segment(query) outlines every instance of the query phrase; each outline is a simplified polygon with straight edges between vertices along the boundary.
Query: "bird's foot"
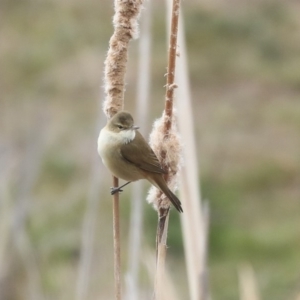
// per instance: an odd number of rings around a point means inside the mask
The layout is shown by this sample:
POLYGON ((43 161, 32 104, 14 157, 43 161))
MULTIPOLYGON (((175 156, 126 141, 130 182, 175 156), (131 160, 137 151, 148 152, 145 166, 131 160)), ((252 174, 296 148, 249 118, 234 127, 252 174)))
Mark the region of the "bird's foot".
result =
POLYGON ((110 188, 111 190, 111 195, 113 195, 119 192, 120 192, 124 191, 120 188, 122 187, 112 187, 110 188))

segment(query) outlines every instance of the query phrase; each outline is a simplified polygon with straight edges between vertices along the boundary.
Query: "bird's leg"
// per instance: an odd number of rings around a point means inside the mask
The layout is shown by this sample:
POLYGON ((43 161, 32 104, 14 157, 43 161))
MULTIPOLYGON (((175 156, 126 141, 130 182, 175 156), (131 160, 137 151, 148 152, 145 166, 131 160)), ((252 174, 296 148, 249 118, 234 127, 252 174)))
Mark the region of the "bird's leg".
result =
POLYGON ((123 191, 122 188, 129 184, 131 181, 128 182, 119 187, 111 187, 111 195, 113 195, 118 192, 122 192, 123 191))

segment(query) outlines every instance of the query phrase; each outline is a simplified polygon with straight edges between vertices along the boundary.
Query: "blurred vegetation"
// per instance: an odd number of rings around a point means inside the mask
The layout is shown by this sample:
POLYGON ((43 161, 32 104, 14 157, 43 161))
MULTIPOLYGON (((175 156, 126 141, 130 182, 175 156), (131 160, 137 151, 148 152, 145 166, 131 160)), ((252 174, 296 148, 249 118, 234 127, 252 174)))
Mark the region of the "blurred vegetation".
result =
MULTIPOLYGON (((262 300, 295 299, 300 292, 300 138, 300 23, 299 19, 300 7, 297 1, 255 1, 199 2, 185 0, 183 5, 197 136, 202 196, 209 201, 211 214, 209 264, 212 299, 228 300, 238 299, 238 282, 237 267, 247 261, 254 267, 262 300)), ((112 273, 111 202, 108 194, 110 175, 103 169, 96 153, 96 139, 100 127, 98 121, 105 122, 100 109, 103 62, 112 30, 111 22, 113 9, 111 1, 67 1, 5 0, 0 3, 0 74, 1 104, 0 117, 1 185, 0 218, 8 223, 0 222, 0 265, 3 270, 0 277, 0 298, 4 300, 25 299, 32 270, 28 270, 23 256, 14 242, 13 225, 18 219, 15 213, 19 208, 25 209, 25 230, 36 260, 42 293, 49 299, 74 299, 81 245, 81 230, 92 181, 94 164, 98 164, 101 171, 101 185, 91 282, 90 299, 112 299, 112 273)), ((150 118, 158 117, 162 108, 166 65, 165 14, 158 1, 153 2, 153 20, 152 107, 150 118)), ((179 217, 172 211, 169 238, 169 265, 182 300, 186 298, 186 277, 179 217)), ((126 108, 134 111, 137 41, 131 44, 127 79, 126 108)), ((145 203, 145 246, 155 248, 156 213, 145 203)), ((125 270, 130 196, 127 190, 122 199, 122 229, 125 270)), ((150 124, 138 124, 149 128, 150 124)))

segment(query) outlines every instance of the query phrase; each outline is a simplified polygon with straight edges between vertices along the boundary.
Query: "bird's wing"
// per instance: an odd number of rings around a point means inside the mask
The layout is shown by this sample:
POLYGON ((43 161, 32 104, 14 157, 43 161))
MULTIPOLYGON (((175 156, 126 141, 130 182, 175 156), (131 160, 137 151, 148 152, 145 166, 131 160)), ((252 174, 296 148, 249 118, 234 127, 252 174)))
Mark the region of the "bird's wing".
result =
POLYGON ((161 166, 159 161, 151 148, 141 134, 136 130, 136 135, 133 141, 127 144, 123 144, 120 149, 121 154, 124 159, 129 162, 133 164, 139 168, 143 170, 155 173, 165 173, 161 166))

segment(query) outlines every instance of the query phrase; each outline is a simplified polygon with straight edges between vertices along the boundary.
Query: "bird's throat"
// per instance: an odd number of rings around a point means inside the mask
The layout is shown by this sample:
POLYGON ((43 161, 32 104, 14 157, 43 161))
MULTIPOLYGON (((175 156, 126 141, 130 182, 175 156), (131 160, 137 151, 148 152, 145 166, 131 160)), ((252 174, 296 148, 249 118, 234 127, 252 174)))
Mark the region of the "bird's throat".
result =
POLYGON ((125 130, 121 131, 118 133, 116 134, 118 134, 120 138, 122 143, 125 144, 127 144, 134 140, 134 139, 136 135, 136 134, 135 130, 129 129, 131 130, 125 130))

